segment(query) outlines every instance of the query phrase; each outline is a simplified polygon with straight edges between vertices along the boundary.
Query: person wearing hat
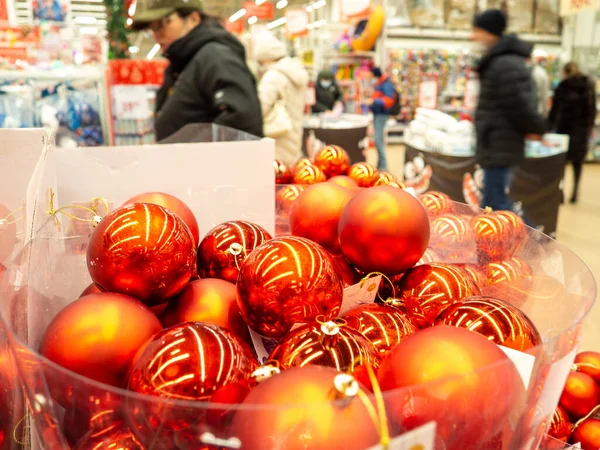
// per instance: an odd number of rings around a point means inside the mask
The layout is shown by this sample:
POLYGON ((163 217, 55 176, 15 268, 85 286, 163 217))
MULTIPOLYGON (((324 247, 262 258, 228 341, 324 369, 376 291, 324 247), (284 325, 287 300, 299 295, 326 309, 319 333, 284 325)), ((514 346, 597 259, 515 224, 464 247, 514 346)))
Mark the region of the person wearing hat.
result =
POLYGON ((376 81, 371 99, 367 100, 368 105, 373 114, 374 140, 378 155, 378 162, 377 166, 378 170, 384 171, 388 171, 387 157, 385 145, 385 127, 390 117, 391 111, 398 100, 398 94, 393 83, 390 79, 388 75, 383 73, 379 67, 373 67, 370 72, 372 76, 376 81))
POLYGON ((155 129, 157 141, 164 140, 188 124, 199 123, 214 123, 231 127, 258 136, 263 136, 262 118, 255 80, 247 66, 244 47, 236 38, 225 30, 217 19, 204 13, 201 0, 139 0, 133 19, 132 28, 139 31, 149 29, 164 55, 171 62, 165 72, 164 83, 157 94, 155 129))
POLYGON ((293 165, 303 156, 302 150, 303 123, 305 107, 305 95, 309 80, 309 76, 302 63, 298 58, 290 57, 284 44, 280 41, 269 31, 264 31, 257 36, 254 45, 254 56, 259 65, 260 79, 258 89, 264 120, 265 136, 274 138, 276 142, 276 158, 289 165, 293 165))
POLYGON ((506 34, 507 22, 505 14, 498 9, 489 9, 474 17, 472 39, 481 56, 477 69, 479 74, 481 84, 479 101, 475 114, 475 124, 477 140, 476 159, 484 174, 484 183, 481 200, 481 207, 489 207, 495 210, 513 210, 513 204, 508 195, 513 169, 525 159, 525 140, 528 135, 532 138, 538 139, 545 130, 545 122, 536 109, 536 97, 534 83, 526 62, 532 51, 532 45, 520 40, 516 35, 506 34))
POLYGON ((312 107, 312 113, 321 113, 331 111, 339 104, 343 107, 343 102, 342 95, 333 75, 333 73, 329 70, 323 70, 318 73, 315 90, 316 98, 316 103, 312 107))

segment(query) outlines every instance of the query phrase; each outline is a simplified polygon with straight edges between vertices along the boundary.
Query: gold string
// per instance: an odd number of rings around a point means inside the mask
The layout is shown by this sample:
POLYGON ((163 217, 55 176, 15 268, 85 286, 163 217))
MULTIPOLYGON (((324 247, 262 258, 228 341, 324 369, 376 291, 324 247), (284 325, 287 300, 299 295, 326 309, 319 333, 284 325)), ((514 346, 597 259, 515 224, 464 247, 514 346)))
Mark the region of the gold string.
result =
POLYGON ((383 449, 384 450, 388 449, 390 440, 389 425, 386 412, 384 398, 374 371, 372 366, 368 361, 363 364, 367 371, 368 376, 373 389, 376 407, 371 402, 367 393, 360 389, 359 388, 358 395, 363 403, 375 425, 379 429, 380 439, 380 443, 383 449))
MULTIPOLYGON (((17 430, 19 427, 27 417, 27 414, 24 416, 18 421, 13 430, 13 438, 16 443, 24 447, 25 443, 24 441, 20 441, 18 437, 17 436, 17 430)), ((21 434, 25 435, 25 429, 23 429, 23 433, 21 434)))
MULTIPOLYGON (((361 289, 365 283, 370 279, 374 277, 380 276, 386 280, 390 285, 392 289, 392 292, 393 298, 396 298, 396 290, 394 285, 392 281, 389 277, 384 274, 380 272, 371 272, 361 279, 360 285, 361 289)), ((381 295, 378 290, 378 292, 377 296, 383 303, 387 299, 383 299, 381 295)))
POLYGON ((23 219, 24 216, 22 215, 16 219, 11 221, 7 221, 10 217, 15 215, 18 211, 22 211, 25 208, 23 204, 20 207, 11 212, 5 217, 2 219, 0 219, 0 224, 2 224, 9 225, 14 224, 23 219))
POLYGON ((593 416, 599 412, 600 412, 600 405, 598 405, 590 411, 586 416, 577 421, 573 427, 572 432, 573 432, 585 421, 593 416))
POLYGON ((60 232, 61 229, 60 221, 57 216, 59 213, 70 219, 82 222, 91 223, 95 226, 102 218, 97 214, 96 209, 98 202, 101 202, 105 206, 107 214, 109 208, 106 200, 99 197, 92 198, 92 208, 86 207, 87 206, 75 205, 65 206, 58 209, 54 209, 54 199, 55 195, 52 189, 50 189, 49 196, 49 208, 47 213, 54 218, 56 224, 60 232), (91 219, 79 217, 67 212, 69 210, 82 210, 90 213, 94 216, 91 219))
POLYGON ((343 327, 347 325, 347 321, 343 318, 339 317, 334 320, 327 320, 325 316, 324 315, 320 315, 315 318, 316 323, 319 325, 325 325, 326 323, 333 322, 339 327, 343 327))
POLYGON ((580 368, 588 368, 593 369, 600 370, 598 367, 592 364, 583 362, 581 363, 574 363, 573 366, 573 370, 576 371, 580 368))

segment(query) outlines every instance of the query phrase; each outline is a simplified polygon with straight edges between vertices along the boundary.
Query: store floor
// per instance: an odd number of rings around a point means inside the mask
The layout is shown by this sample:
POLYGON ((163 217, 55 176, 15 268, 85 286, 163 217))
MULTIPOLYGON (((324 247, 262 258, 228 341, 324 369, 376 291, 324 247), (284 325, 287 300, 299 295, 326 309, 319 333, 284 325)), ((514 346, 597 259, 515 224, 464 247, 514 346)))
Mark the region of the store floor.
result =
MULTIPOLYGON (((562 206, 559 215, 558 240, 569 248, 586 263, 594 275, 599 285, 600 283, 600 164, 585 165, 578 204, 574 205, 567 204, 562 206)), ((600 301, 597 300, 596 304, 584 323, 583 336, 580 348, 584 350, 591 350, 600 351, 600 301)), ((387 149, 390 171, 401 179, 403 170, 404 158, 404 148, 400 146, 392 146, 387 149)), ((570 196, 572 188, 572 171, 568 168, 565 183, 566 198, 570 196)), ((367 155, 367 160, 372 163, 376 163, 377 159, 376 152, 370 151, 367 155)))

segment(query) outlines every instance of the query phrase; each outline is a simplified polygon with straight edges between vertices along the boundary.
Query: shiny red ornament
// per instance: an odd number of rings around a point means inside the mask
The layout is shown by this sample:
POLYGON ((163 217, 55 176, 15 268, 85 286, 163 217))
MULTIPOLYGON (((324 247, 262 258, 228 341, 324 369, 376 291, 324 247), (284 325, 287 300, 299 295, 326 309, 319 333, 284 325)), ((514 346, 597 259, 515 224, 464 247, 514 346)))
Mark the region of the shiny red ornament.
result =
POLYGON ((272 238, 268 231, 258 225, 244 221, 230 221, 217 226, 204 237, 198 249, 197 258, 198 273, 201 278, 219 278, 235 284, 239 274, 239 270, 249 254, 256 248, 272 238))
POLYGON ((450 197, 443 193, 435 191, 431 191, 418 197, 425 208, 429 216, 433 218, 438 216, 452 213, 454 209, 453 203, 450 197))
POLYGON ((475 236, 478 251, 485 261, 498 261, 506 259, 512 256, 514 247, 511 241, 512 238, 509 233, 509 228, 506 221, 496 213, 487 210, 486 212, 478 216, 473 219, 472 226, 475 236))
POLYGON ((144 343, 162 328, 160 322, 150 310, 136 299, 119 294, 105 293, 87 295, 68 305, 55 316, 45 331, 40 344, 40 354, 63 367, 86 377, 115 386, 122 386, 126 373, 135 354, 144 343))
POLYGON ((104 218, 96 228, 90 239, 87 251, 88 268, 92 279, 102 290, 129 295, 136 298, 149 306, 155 306, 163 303, 180 292, 196 272, 196 246, 188 228, 176 215, 162 206, 146 203, 137 203, 117 209, 104 218))
POLYGON ((275 450, 279 449, 292 450, 363 450, 375 445, 380 441, 379 430, 375 425, 369 411, 357 396, 357 389, 363 389, 354 379, 331 368, 312 366, 306 366, 285 371, 261 383, 252 390, 234 417, 231 434, 239 438, 244 450, 275 450))
POLYGON ((0 405, 2 405, 0 409, 0 448, 11 450, 17 448, 13 440, 25 441, 29 437, 25 434, 28 430, 22 419, 27 412, 20 382, 18 371, 14 360, 8 348, 5 347, 0 350, 0 405))
POLYGON ((447 256, 446 260, 449 258, 453 260, 457 260, 474 246, 475 242, 473 233, 469 223, 464 220, 461 216, 454 214, 446 214, 435 217, 431 222, 431 245, 439 251, 443 251, 447 256))
MULTIPOLYGON (((284 214, 288 213, 291 206, 305 188, 305 186, 299 185, 289 185, 278 189, 276 195, 276 199, 277 211, 284 214)), ((286 221, 287 223, 287 216, 286 221)))
POLYGON ((560 405, 569 415, 575 421, 581 419, 591 412, 594 408, 600 404, 600 387, 595 383, 594 379, 585 373, 577 372, 571 372, 568 376, 563 392, 560 399, 560 405))
POLYGON ((348 173, 350 165, 350 158, 346 151, 340 147, 335 145, 330 145, 324 147, 316 153, 314 160, 314 164, 321 169, 328 179, 329 178, 341 175, 345 175, 348 173))
POLYGON ((525 399, 525 390, 519 374, 514 365, 500 348, 480 335, 460 328, 441 326, 422 330, 405 338, 386 355, 378 373, 378 381, 385 395, 390 419, 401 429, 412 428, 431 421, 436 421, 438 435, 447 450, 464 450, 466 442, 470 448, 479 449, 499 433, 506 424, 519 418, 525 399))
POLYGON ((291 332, 281 340, 277 347, 270 353, 269 360, 278 361, 280 369, 285 370, 295 367, 302 367, 308 364, 331 367, 341 372, 348 372, 353 370, 355 366, 369 364, 376 369, 380 365, 381 358, 374 346, 356 330, 338 324, 334 322, 327 322, 320 324, 306 325, 291 332))
POLYGON ((517 257, 512 257, 506 260, 497 262, 490 262, 485 268, 487 275, 487 281, 485 286, 482 290, 485 295, 505 299, 519 306, 524 302, 532 282, 531 278, 532 272, 531 268, 525 260, 517 257))
POLYGON ((583 450, 598 450, 600 447, 600 419, 590 418, 579 424, 575 429, 571 438, 571 443, 580 443, 583 450))
POLYGON ((442 311, 448 307, 467 298, 481 295, 481 291, 472 280, 470 276, 459 268, 451 264, 436 263, 436 264, 418 266, 406 273, 400 282, 400 293, 399 298, 403 301, 407 312, 413 323, 419 327, 431 326, 442 311))
POLYGON ((421 259, 417 262, 416 266, 425 264, 429 264, 441 261, 441 259, 437 253, 435 251, 430 248, 428 248, 423 255, 421 259))
POLYGON ((299 169, 303 167, 309 167, 314 166, 314 164, 312 160, 308 158, 302 158, 295 164, 293 169, 292 172, 294 173, 299 169))
POLYGON ((95 430, 90 432, 79 441, 73 450, 145 450, 146 448, 127 427, 120 423, 115 423, 102 430, 95 430))
POLYGON ((281 160, 275 159, 274 164, 275 178, 276 184, 287 184, 292 182, 293 177, 291 169, 284 163, 281 160))
POLYGON ((395 176, 388 172, 384 171, 380 171, 378 174, 377 180, 374 184, 374 186, 391 186, 404 189, 405 185, 398 180, 395 176))
POLYGON ((578 371, 586 374, 593 378, 596 382, 596 383, 600 384, 600 353, 592 351, 585 351, 587 352, 582 352, 576 355, 574 362, 576 366, 578 371))
POLYGON ((334 319, 338 314, 341 307, 343 291, 342 282, 327 252, 320 246, 307 239, 294 237, 273 238, 252 252, 242 267, 237 285, 237 301, 244 319, 253 330, 266 337, 281 338, 289 332, 294 325, 314 323, 319 316, 324 316, 324 320, 334 319))
POLYGON ((350 188, 353 189, 358 188, 358 183, 348 176, 344 175, 339 175, 333 177, 328 180, 328 182, 333 183, 346 188, 350 188))
POLYGON ((0 203, 0 263, 5 263, 14 250, 16 244, 17 228, 15 221, 20 217, 15 217, 15 215, 5 206, 0 203))
POLYGON ((351 166, 348 175, 357 183, 359 187, 365 188, 374 186, 378 178, 378 171, 371 164, 364 162, 360 162, 351 166))
POLYGON ((94 283, 92 283, 80 294, 79 298, 83 297, 87 295, 100 293, 104 292, 94 283))
POLYGON ((234 284, 220 279, 201 279, 189 283, 180 294, 169 302, 167 308, 160 317, 163 324, 167 328, 187 322, 202 322, 217 325, 227 329, 240 339, 249 343, 249 334, 247 326, 241 316, 236 300, 236 288, 234 284))
POLYGON ((382 277, 379 288, 377 297, 385 302, 390 299, 397 299, 400 292, 400 281, 403 276, 403 274, 393 276, 389 277, 382 277))
POLYGON ((485 288, 488 284, 487 276, 487 272, 483 273, 485 272, 479 266, 475 264, 461 263, 454 264, 461 269, 470 276, 474 283, 481 289, 483 294, 485 288))
POLYGON ((566 443, 571 435, 572 431, 572 428, 569 417, 562 407, 558 406, 553 414, 548 432, 548 436, 558 440, 564 443, 566 443))
POLYGON ((375 348, 379 353, 383 356, 404 339, 417 331, 406 314, 391 306, 375 304, 368 304, 359 306, 342 317, 347 321, 347 327, 354 329, 363 335, 375 348))
POLYGON ((365 273, 380 272, 390 275, 396 275, 409 269, 417 263, 426 251, 429 240, 429 220, 420 202, 405 191, 387 186, 372 188, 359 193, 348 203, 341 216, 339 226, 339 235, 342 252, 345 258, 356 267, 365 273))
POLYGON ((445 325, 463 328, 480 334, 499 345, 523 352, 530 350, 542 343, 541 335, 531 320, 520 310, 515 306, 503 300, 486 297, 472 297, 463 300, 446 308, 436 320, 434 325, 445 325))
POLYGON ((199 242, 199 228, 197 220, 192 210, 180 199, 172 195, 160 192, 150 192, 135 196, 125 202, 123 206, 127 206, 136 203, 148 203, 161 206, 171 211, 185 223, 189 229, 193 237, 195 246, 197 246, 199 242))
POLYGON ((343 283, 343 287, 346 288, 354 285, 361 281, 361 277, 358 272, 349 262, 345 260, 343 256, 338 254, 339 255, 330 255, 335 269, 343 283))
POLYGON ((511 211, 497 211, 496 214, 500 219, 504 221, 507 227, 507 231, 508 243, 511 247, 511 252, 514 254, 522 247, 527 237, 527 227, 522 218, 513 212, 511 211))
POLYGON ((340 253, 340 246, 338 232, 339 220, 344 209, 353 197, 353 193, 347 189, 332 183, 322 183, 309 187, 303 191, 291 206, 289 218, 291 235, 307 238, 319 244, 332 253, 340 253))
POLYGON ((294 173, 293 180, 294 184, 306 185, 310 185, 319 183, 327 181, 325 174, 317 167, 313 165, 306 165, 298 168, 294 173))

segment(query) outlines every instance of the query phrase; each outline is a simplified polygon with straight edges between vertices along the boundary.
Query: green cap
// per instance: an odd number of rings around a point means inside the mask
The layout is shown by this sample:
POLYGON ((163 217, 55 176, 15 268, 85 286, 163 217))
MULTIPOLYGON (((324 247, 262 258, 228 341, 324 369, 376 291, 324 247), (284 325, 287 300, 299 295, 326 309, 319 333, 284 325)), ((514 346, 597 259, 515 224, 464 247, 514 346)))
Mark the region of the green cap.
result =
POLYGON ((138 31, 145 29, 153 22, 169 16, 179 9, 197 10, 202 11, 202 0, 138 0, 135 13, 133 17, 132 29, 138 31))

